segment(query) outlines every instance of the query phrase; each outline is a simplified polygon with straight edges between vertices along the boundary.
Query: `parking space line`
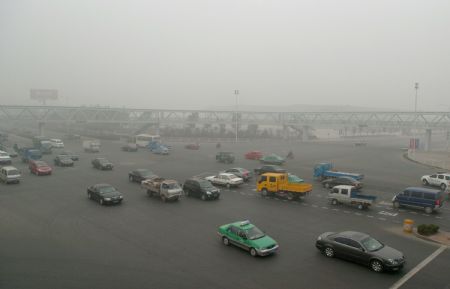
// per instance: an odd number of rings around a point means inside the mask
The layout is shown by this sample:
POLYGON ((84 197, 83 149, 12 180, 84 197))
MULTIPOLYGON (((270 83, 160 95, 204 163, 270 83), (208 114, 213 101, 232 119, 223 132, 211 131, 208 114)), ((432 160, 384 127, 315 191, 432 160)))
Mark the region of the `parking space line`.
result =
POLYGON ((415 267, 402 277, 402 278, 392 285, 389 289, 397 289, 401 287, 402 285, 416 274, 434 259, 444 251, 447 247, 443 245, 434 252, 415 267))
POLYGON ((328 209, 328 207, 324 206, 320 208, 324 209, 328 209))
POLYGON ((377 218, 382 221, 386 221, 386 219, 384 218, 377 218))
POLYGON ((331 210, 336 211, 341 211, 338 209, 334 208, 331 210))
POLYGON ((368 218, 373 218, 375 217, 371 215, 367 215, 368 218))
POLYGON ((361 215, 363 214, 359 213, 355 212, 357 213, 353 213, 358 216, 363 216, 361 215))
POLYGON ((318 206, 314 204, 310 206, 313 206, 311 207, 318 208, 318 206))

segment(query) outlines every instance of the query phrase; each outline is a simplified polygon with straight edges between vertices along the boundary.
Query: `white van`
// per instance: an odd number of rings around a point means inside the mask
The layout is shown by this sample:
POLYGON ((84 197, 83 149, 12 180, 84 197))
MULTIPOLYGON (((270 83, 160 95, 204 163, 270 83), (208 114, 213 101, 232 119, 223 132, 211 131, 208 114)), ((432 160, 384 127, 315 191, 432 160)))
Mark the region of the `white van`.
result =
POLYGON ((50 139, 50 140, 52 147, 57 148, 64 148, 64 144, 62 140, 60 139, 50 139))
POLYGON ((19 183, 20 181, 21 176, 20 171, 16 168, 12 166, 5 166, 0 168, 0 180, 5 183, 7 184, 10 183, 19 183))
POLYGON ((0 151, 0 164, 4 165, 7 164, 5 165, 10 165, 11 163, 11 158, 9 154, 10 153, 8 153, 4 151, 0 151))

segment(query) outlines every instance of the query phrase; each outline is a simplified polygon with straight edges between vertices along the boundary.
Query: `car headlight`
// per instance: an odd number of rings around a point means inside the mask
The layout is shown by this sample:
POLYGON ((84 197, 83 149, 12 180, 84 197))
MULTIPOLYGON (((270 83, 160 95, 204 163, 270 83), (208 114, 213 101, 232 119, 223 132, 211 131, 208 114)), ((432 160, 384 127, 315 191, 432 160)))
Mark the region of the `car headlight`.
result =
POLYGON ((209 191, 207 191, 206 194, 209 195, 212 193, 209 191))
POLYGON ((320 236, 316 239, 320 241, 321 239, 322 241, 322 237, 320 236))
POLYGON ((393 259, 387 259, 388 263, 389 263, 393 265, 397 264, 397 261, 393 259))
POLYGON ((124 196, 119 196, 120 199, 124 198, 122 197, 124 196))
POLYGON ((111 198, 105 198, 105 201, 111 201, 111 198))

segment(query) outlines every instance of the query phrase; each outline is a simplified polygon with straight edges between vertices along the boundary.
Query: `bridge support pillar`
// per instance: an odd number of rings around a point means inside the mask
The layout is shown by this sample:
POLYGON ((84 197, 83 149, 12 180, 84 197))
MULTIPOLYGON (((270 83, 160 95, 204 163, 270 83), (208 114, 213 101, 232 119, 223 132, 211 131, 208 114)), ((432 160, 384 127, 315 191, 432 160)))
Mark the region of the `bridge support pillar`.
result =
POLYGON ((38 125, 38 134, 39 136, 43 136, 44 134, 44 124, 43 122, 39 122, 38 125))
POLYGON ((431 149, 431 141, 432 129, 426 129, 425 133, 424 148, 425 151, 430 151, 431 149))

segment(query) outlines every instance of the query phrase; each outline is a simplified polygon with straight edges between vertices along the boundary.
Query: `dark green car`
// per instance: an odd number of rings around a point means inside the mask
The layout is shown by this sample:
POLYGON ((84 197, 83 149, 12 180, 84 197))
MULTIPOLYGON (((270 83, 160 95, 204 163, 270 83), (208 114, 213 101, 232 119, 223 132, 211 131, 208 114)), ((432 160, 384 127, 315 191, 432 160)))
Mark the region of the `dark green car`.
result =
POLYGON ((218 232, 219 236, 221 236, 223 244, 227 246, 231 244, 242 248, 250 252, 251 256, 265 256, 274 253, 278 250, 279 246, 275 240, 274 240, 248 221, 240 221, 234 223, 226 224, 219 227, 218 232))
POLYGON ((285 162, 285 158, 283 158, 275 154, 270 154, 272 155, 268 155, 264 156, 261 158, 260 159, 261 162, 266 164, 281 165, 285 162))

